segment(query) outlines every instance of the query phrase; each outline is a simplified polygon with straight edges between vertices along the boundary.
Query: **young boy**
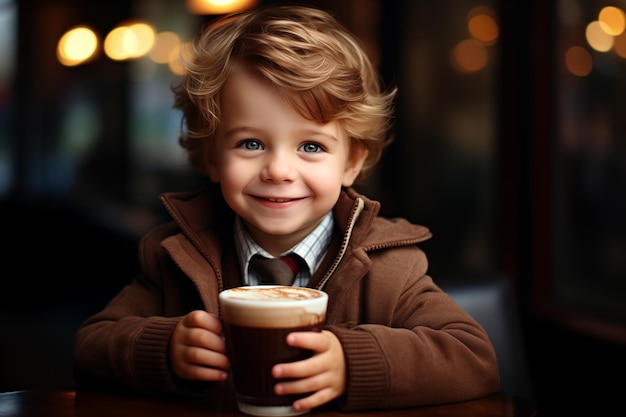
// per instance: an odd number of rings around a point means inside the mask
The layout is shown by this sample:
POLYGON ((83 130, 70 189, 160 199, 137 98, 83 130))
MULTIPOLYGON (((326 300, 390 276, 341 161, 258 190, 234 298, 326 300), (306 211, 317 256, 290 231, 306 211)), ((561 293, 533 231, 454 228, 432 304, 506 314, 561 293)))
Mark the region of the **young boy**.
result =
POLYGON ((208 26, 197 40, 180 85, 175 90, 175 107, 182 110, 186 127, 180 139, 192 166, 212 180, 206 191, 165 194, 160 198, 175 221, 154 230, 142 239, 138 253, 143 273, 126 286, 103 310, 87 320, 77 333, 74 357, 77 386, 121 386, 145 392, 200 396, 227 380, 229 367, 218 309, 218 291, 235 286, 259 284, 259 277, 248 268, 250 258, 258 253, 269 258, 296 252, 302 265, 292 285, 320 288, 329 294, 327 325, 323 332, 298 332, 288 335, 287 344, 314 352, 308 360, 274 366, 273 375, 283 380, 274 387, 278 394, 307 393, 292 406, 301 412, 333 401, 341 410, 400 408, 467 400, 490 394, 500 387, 495 353, 485 331, 427 276, 427 259, 417 245, 431 237, 427 228, 399 219, 378 218, 379 204, 350 188, 377 162, 389 137, 395 90, 382 91, 377 74, 356 39, 328 14, 312 8, 275 6, 223 18, 208 26))

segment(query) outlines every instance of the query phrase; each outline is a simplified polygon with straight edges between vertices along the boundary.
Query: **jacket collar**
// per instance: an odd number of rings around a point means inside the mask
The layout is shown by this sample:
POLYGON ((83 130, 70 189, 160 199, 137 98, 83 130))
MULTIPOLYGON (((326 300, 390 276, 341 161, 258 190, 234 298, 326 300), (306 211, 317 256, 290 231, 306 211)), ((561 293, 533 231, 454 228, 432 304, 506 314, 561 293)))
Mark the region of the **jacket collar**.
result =
MULTIPOLYGON (((344 237, 344 244, 348 244, 345 239, 349 237, 351 246, 366 246, 379 245, 389 239, 391 227, 394 239, 421 241, 430 238, 430 232, 425 227, 403 223, 393 227, 395 223, 393 219, 386 221, 384 226, 374 226, 380 210, 380 203, 360 194, 353 188, 343 189, 333 210, 336 223, 344 237)), ((234 213, 226 204, 219 189, 219 185, 211 184, 210 186, 199 190, 184 192, 164 193, 159 197, 169 213, 179 226, 184 234, 193 241, 210 230, 231 238, 234 218, 234 213)))
MULTIPOLYGON (((344 188, 334 208, 335 221, 342 235, 339 252, 331 267, 331 273, 347 251, 357 248, 367 251, 394 246, 417 243, 428 239, 431 235, 427 228, 399 219, 381 219, 377 217, 380 210, 380 203, 362 195, 352 188, 344 188)), ((213 184, 209 188, 188 192, 164 193, 160 198, 164 205, 181 230, 199 251, 209 258, 215 256, 218 260, 222 254, 222 247, 218 242, 232 242, 234 213, 226 204, 219 189, 219 185, 213 184)))
MULTIPOLYGON (((234 219, 234 213, 226 204, 217 187, 210 186, 198 190, 181 192, 168 192, 160 195, 160 200, 170 215, 178 224, 185 234, 196 232, 224 224, 224 218, 234 219)), ((343 232, 350 226, 351 221, 356 220, 351 217, 359 198, 364 202, 362 213, 358 215, 360 226, 369 226, 379 213, 380 203, 361 195, 351 188, 344 188, 340 194, 338 201, 333 209, 337 224, 343 232)))

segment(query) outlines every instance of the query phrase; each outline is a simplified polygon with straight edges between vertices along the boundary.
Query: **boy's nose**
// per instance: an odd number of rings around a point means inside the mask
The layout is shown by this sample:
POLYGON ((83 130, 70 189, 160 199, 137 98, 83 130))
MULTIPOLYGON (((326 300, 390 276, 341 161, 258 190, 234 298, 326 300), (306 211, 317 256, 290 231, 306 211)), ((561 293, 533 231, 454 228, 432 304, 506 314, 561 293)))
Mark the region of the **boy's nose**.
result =
POLYGON ((289 181, 293 180, 294 175, 296 171, 293 166, 293 158, 285 152, 270 152, 267 157, 263 168, 261 172, 261 177, 263 181, 272 181, 276 182, 289 181))

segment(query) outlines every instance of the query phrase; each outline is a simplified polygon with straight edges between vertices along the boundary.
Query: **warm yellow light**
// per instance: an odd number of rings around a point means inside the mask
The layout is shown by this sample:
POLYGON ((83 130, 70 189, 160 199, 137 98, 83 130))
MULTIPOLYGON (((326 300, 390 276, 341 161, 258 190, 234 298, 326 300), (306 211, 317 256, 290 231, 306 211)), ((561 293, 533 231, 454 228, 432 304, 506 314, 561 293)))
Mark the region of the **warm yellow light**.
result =
POLYGON ((69 30, 61 37, 57 45, 57 57, 61 64, 68 66, 74 66, 91 60, 95 55, 98 45, 98 39, 95 33, 89 27, 81 26, 69 30))
POLYGON ((165 31, 157 34, 155 40, 153 48, 150 50, 149 55, 150 59, 156 63, 163 64, 170 63, 173 51, 175 54, 179 50, 181 41, 178 35, 173 32, 165 31))
POLYGON ((129 25, 121 25, 113 29, 106 37, 104 43, 104 50, 108 57, 114 60, 122 60, 140 57, 148 53, 154 44, 155 33, 151 26, 145 23, 134 23, 129 25))
POLYGON ((183 75, 184 71, 183 60, 187 60, 191 58, 191 52, 192 46, 190 42, 186 42, 180 44, 175 48, 171 51, 168 62, 168 65, 171 72, 177 75, 183 75))
POLYGON ((612 47, 614 42, 614 38, 610 35, 605 32, 598 21, 592 21, 586 26, 585 36, 588 43, 594 50, 601 52, 605 52, 609 51, 612 47))
POLYGON ((200 15, 224 14, 246 10, 256 6, 259 0, 187 0, 186 3, 187 8, 190 13, 200 15))
POLYGON ((136 40, 136 45, 134 51, 130 52, 132 57, 140 57, 146 55, 150 51, 154 44, 155 40, 155 31, 152 26, 146 23, 140 22, 129 25, 129 29, 133 32, 136 40))
POLYGON ((106 37, 104 43, 104 51, 108 57, 114 60, 123 60, 129 57, 126 46, 125 45, 133 43, 134 34, 126 27, 117 27, 110 31, 106 37))
POLYGON ((617 36, 624 32, 626 24, 626 18, 624 12, 620 9, 616 7, 612 6, 605 7, 599 12, 598 19, 600 26, 606 33, 613 36, 617 36))

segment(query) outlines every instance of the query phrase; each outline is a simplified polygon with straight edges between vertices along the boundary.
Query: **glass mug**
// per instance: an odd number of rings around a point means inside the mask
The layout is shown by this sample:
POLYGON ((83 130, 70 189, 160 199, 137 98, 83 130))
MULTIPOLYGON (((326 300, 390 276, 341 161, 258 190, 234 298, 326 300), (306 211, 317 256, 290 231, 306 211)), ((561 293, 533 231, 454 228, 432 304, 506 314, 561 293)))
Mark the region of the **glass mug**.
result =
POLYGON ((268 285, 233 287, 219 293, 219 297, 225 340, 231 367, 231 372, 239 410, 247 414, 258 416, 290 416, 307 413, 295 411, 291 406, 294 401, 307 395, 283 395, 279 396, 274 393, 274 386, 278 381, 270 375, 272 367, 276 364, 304 360, 312 355, 311 351, 287 346, 286 337, 289 333, 299 331, 321 331, 325 323, 328 296, 325 292, 310 288, 268 285))

